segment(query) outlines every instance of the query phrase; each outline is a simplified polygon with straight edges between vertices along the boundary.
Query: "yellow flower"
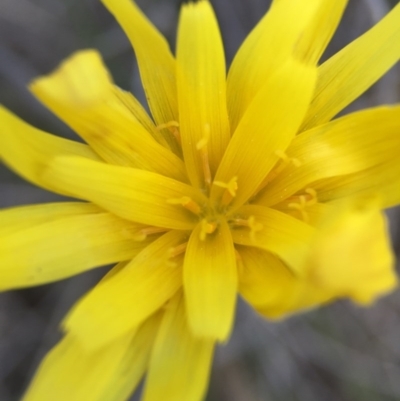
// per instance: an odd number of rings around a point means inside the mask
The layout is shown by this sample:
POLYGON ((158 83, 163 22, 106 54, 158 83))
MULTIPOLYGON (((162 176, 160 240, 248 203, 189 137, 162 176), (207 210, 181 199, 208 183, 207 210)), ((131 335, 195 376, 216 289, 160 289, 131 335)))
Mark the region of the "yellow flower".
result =
POLYGON ((0 160, 32 183, 60 194, 86 201, 57 203, 4 210, 0 214, 1 290, 52 282, 108 263, 119 263, 72 310, 63 322, 65 337, 46 357, 25 397, 24 401, 71 400, 78 401, 125 400, 147 371, 143 401, 199 401, 205 392, 215 342, 226 342, 231 331, 238 292, 263 315, 272 319, 341 297, 366 304, 397 286, 382 208, 400 204, 400 134, 400 106, 372 108, 330 121, 390 68, 400 57, 400 4, 395 7, 381 22, 319 67, 319 59, 336 28, 347 2, 343 0, 277 0, 238 51, 226 80, 223 48, 217 23, 209 3, 204 0, 183 6, 179 24, 176 59, 169 51, 166 41, 130 0, 102 0, 125 30, 134 48, 152 117, 148 116, 136 99, 113 84, 96 50, 79 51, 52 74, 32 82, 31 91, 85 140, 84 144, 52 136, 27 125, 2 107, 1 111, 0 160))

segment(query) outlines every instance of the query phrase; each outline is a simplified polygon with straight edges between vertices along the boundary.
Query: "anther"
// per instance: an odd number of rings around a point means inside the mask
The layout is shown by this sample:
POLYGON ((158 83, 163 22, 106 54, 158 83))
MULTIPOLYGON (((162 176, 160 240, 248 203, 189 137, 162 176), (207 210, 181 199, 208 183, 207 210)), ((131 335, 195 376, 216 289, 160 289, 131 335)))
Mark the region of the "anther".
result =
POLYGON ((257 193, 264 188, 268 184, 274 180, 285 168, 291 164, 295 167, 299 167, 303 164, 296 158, 292 158, 287 155, 283 150, 277 150, 273 153, 281 159, 279 163, 279 160, 274 167, 270 172, 265 178, 256 191, 257 193))
POLYGON ((270 173, 266 178, 267 179, 263 182, 262 187, 263 187, 277 177, 287 166, 291 164, 295 167, 300 167, 301 163, 298 159, 289 157, 286 153, 280 150, 277 150, 273 153, 281 159, 281 163, 277 163, 273 170, 270 173))
POLYGON ((210 167, 209 160, 208 148, 207 146, 209 141, 210 135, 210 126, 207 122, 204 126, 204 136, 200 139, 196 145, 196 149, 200 152, 201 162, 204 178, 205 182, 208 187, 211 185, 211 180, 212 180, 210 167))
POLYGON ((264 228, 262 224, 255 221, 255 217, 254 216, 250 216, 248 219, 248 223, 250 230, 250 237, 253 242, 254 242, 256 233, 260 231, 264 228))
POLYGON ((217 186, 225 189, 225 190, 222 197, 221 203, 225 206, 227 206, 232 200, 236 195, 238 188, 237 179, 236 175, 227 183, 219 181, 214 181, 213 184, 217 186))
POLYGON ((305 209, 306 206, 307 205, 301 202, 299 203, 292 203, 288 204, 288 207, 291 209, 297 210, 301 215, 302 218, 304 222, 308 223, 309 221, 309 216, 305 209))
POLYGON ((309 216, 306 210, 306 208, 315 204, 318 202, 317 193, 314 189, 310 188, 306 188, 308 189, 305 189, 305 195, 301 195, 297 197, 298 201, 299 202, 293 202, 288 204, 288 207, 297 211, 300 212, 302 219, 307 223, 310 221, 309 216))
POLYGON ((155 128, 159 131, 163 129, 168 129, 172 134, 180 145, 181 145, 181 140, 179 128, 179 123, 176 121, 169 121, 169 122, 162 124, 159 125, 155 128))
POLYGON ((234 225, 239 226, 246 227, 250 228, 250 237, 253 242, 254 242, 256 233, 262 231, 264 227, 262 223, 256 222, 255 218, 252 214, 248 219, 242 219, 238 218, 233 220, 234 225))
POLYGON ((296 167, 300 167, 301 166, 301 162, 298 159, 289 157, 285 152, 280 150, 276 150, 275 152, 276 156, 277 156, 283 161, 283 165, 285 166, 291 163, 296 167))
POLYGON ((305 188, 305 193, 311 196, 311 199, 307 200, 307 204, 310 205, 312 205, 318 202, 317 193, 313 188, 307 188, 306 190, 305 188))
POLYGON ((285 152, 280 150, 276 150, 274 153, 281 159, 285 162, 287 163, 289 162, 289 158, 285 152))
POLYGON ((214 222, 209 222, 205 219, 204 218, 201 222, 200 240, 203 241, 206 239, 207 234, 211 234, 216 230, 217 226, 218 225, 214 222))
POLYGON ((182 206, 193 213, 197 215, 201 213, 202 210, 200 206, 188 196, 184 196, 180 198, 172 198, 167 200, 167 203, 175 205, 180 205, 182 206))

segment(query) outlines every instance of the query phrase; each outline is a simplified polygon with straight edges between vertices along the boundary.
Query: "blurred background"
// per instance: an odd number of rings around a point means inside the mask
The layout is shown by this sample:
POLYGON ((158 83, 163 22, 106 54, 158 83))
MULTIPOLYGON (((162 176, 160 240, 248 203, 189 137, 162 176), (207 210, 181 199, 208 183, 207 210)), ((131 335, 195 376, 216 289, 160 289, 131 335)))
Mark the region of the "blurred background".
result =
MULTIPOLYGON (((239 303, 235 331, 229 344, 217 350, 207 401, 400 401, 400 291, 382 299, 371 308, 363 309, 344 301, 277 323, 262 320, 243 303, 239 303)), ((76 135, 35 100, 25 88, 32 78, 49 72, 77 49, 96 48, 101 52, 118 85, 133 92, 140 100, 144 99, 134 55, 126 38, 111 16, 98 0, 0 0, 0 102, 35 126, 61 136, 77 139, 76 135)), ((0 294, 0 401, 18 401, 44 354, 61 337, 57 325, 71 305, 107 271, 106 267, 55 284, 0 294)), ((269 7, 271 0, 211 0, 219 19, 229 65, 240 43, 269 7)), ((342 22, 323 59, 334 53, 372 26, 398 2, 386 0, 350 0, 342 22)), ((58 200, 62 198, 28 184, 0 164, 0 208, 58 200)), ((136 0, 143 10, 174 46, 180 0, 136 0)), ((400 101, 400 66, 398 65, 346 111, 400 101)), ((398 209, 388 211, 394 248, 397 253, 400 249, 398 209)))

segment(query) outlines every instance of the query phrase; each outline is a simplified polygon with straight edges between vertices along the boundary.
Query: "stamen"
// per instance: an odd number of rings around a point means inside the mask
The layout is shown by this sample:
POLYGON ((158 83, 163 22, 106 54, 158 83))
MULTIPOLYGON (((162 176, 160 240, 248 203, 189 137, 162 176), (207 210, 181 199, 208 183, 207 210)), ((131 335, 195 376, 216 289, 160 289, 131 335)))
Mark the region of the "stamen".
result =
POLYGON ((217 226, 216 222, 209 222, 205 219, 204 218, 201 222, 201 229, 200 236, 200 240, 203 241, 206 239, 207 234, 211 234, 216 230, 217 226))
POLYGON ((187 246, 188 242, 186 242, 174 247, 172 247, 168 249, 167 254, 167 258, 166 262, 168 266, 175 267, 179 266, 177 262, 173 260, 176 257, 182 254, 186 251, 187 246))
POLYGON ((262 224, 255 221, 255 217, 254 216, 250 216, 248 219, 248 223, 251 231, 250 232, 250 237, 252 241, 254 241, 256 233, 260 231, 264 228, 262 224))
POLYGON ((277 150, 274 152, 281 160, 282 158, 283 162, 287 163, 289 162, 289 158, 285 152, 281 150, 277 150))
POLYGON ((301 203, 291 203, 287 205, 290 208, 298 211, 301 215, 303 221, 307 223, 309 222, 309 216, 305 209, 306 205, 301 203))
POLYGON ((305 188, 305 193, 311 196, 311 200, 310 198, 307 202, 308 205, 312 205, 318 202, 317 193, 315 189, 311 188, 307 188, 306 190, 305 188))
POLYGON ((288 204, 288 207, 295 210, 299 211, 304 222, 309 223, 310 219, 308 214, 306 210, 306 208, 315 204, 318 202, 317 193, 314 189, 310 188, 306 188, 305 191, 306 195, 301 195, 297 197, 293 197, 292 196, 292 200, 297 198, 298 202, 293 202, 288 204))
POLYGON ((254 242, 256 233, 262 231, 264 227, 262 223, 256 222, 255 218, 256 217, 252 215, 247 219, 242 219, 238 218, 233 220, 233 224, 237 226, 247 227, 250 228, 250 237, 253 242, 254 242))
POLYGON ((296 158, 292 158, 288 156, 285 152, 280 150, 277 150, 273 153, 281 159, 279 163, 279 160, 274 167, 270 172, 265 178, 256 191, 257 193, 264 188, 268 184, 274 180, 290 163, 295 167, 299 167, 303 164, 296 158))
POLYGON ((168 259, 174 258, 174 257, 178 256, 186 251, 187 245, 188 243, 186 242, 174 247, 169 248, 168 253, 168 259))
POLYGON ((172 198, 167 200, 167 203, 175 205, 180 205, 184 207, 188 210, 197 215, 199 215, 200 214, 202 210, 200 206, 188 196, 184 196, 180 198, 172 198))
POLYGON ((205 182, 208 187, 211 185, 212 180, 210 167, 209 160, 208 148, 207 146, 209 141, 210 133, 210 126, 207 122, 204 126, 204 135, 196 145, 196 149, 200 151, 201 161, 202 168, 205 182))
POLYGON ((288 164, 292 163, 295 167, 299 167, 301 166, 301 162, 298 159, 289 157, 286 153, 280 150, 276 150, 275 153, 280 159, 282 159, 284 168, 288 164))
POLYGON ((226 206, 229 204, 236 195, 238 189, 237 178, 235 175, 228 183, 226 183, 219 181, 215 181, 214 180, 213 185, 219 186, 217 187, 225 188, 225 190, 222 197, 221 203, 226 206))
POLYGON ((159 131, 163 129, 168 129, 172 134, 180 145, 181 145, 181 138, 179 128, 179 123, 176 121, 169 121, 169 122, 162 124, 159 125, 155 128, 159 131))
POLYGON ((278 176, 289 164, 293 164, 294 167, 300 167, 301 163, 298 159, 289 157, 286 153, 280 150, 276 150, 275 153, 281 160, 281 162, 277 164, 267 177, 268 182, 270 182, 278 176))

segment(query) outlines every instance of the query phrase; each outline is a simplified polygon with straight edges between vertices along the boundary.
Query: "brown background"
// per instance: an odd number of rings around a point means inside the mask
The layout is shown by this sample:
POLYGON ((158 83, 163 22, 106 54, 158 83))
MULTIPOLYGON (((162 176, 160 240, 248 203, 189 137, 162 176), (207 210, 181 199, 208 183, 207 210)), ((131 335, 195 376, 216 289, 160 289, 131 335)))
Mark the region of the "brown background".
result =
MULTIPOLYGON (((361 309, 345 301, 278 323, 273 323, 260 319, 243 303, 239 304, 236 328, 230 343, 218 349, 216 357, 207 401, 394 401, 400 399, 400 292, 383 299, 370 309, 361 309)), ((63 59, 79 48, 95 48, 100 50, 118 85, 133 92, 139 99, 143 99, 136 63, 129 44, 122 31, 98 0, 0 0, 0 102, 34 125, 58 135, 76 139, 76 135, 37 102, 25 88, 32 78, 49 72, 63 59)), ((59 338, 58 323, 73 302, 98 280, 107 269, 103 268, 51 285, 0 294, 0 401, 17 401, 43 355, 59 338)), ((219 19, 229 63, 243 39, 268 8, 270 0, 213 0, 213 4, 219 19)), ((335 52, 367 29, 399 1, 379 0, 350 0, 348 8, 336 35, 324 57, 335 52)), ((30 185, 0 164, 0 208, 57 200, 61 198, 30 185)), ((173 46, 180 0, 138 0, 139 5, 165 35, 173 46)), ((355 109, 386 103, 398 102, 400 98, 400 68, 397 66, 350 108, 355 109)), ((399 223, 397 210, 390 210, 389 214, 394 246, 399 251, 399 223)))

